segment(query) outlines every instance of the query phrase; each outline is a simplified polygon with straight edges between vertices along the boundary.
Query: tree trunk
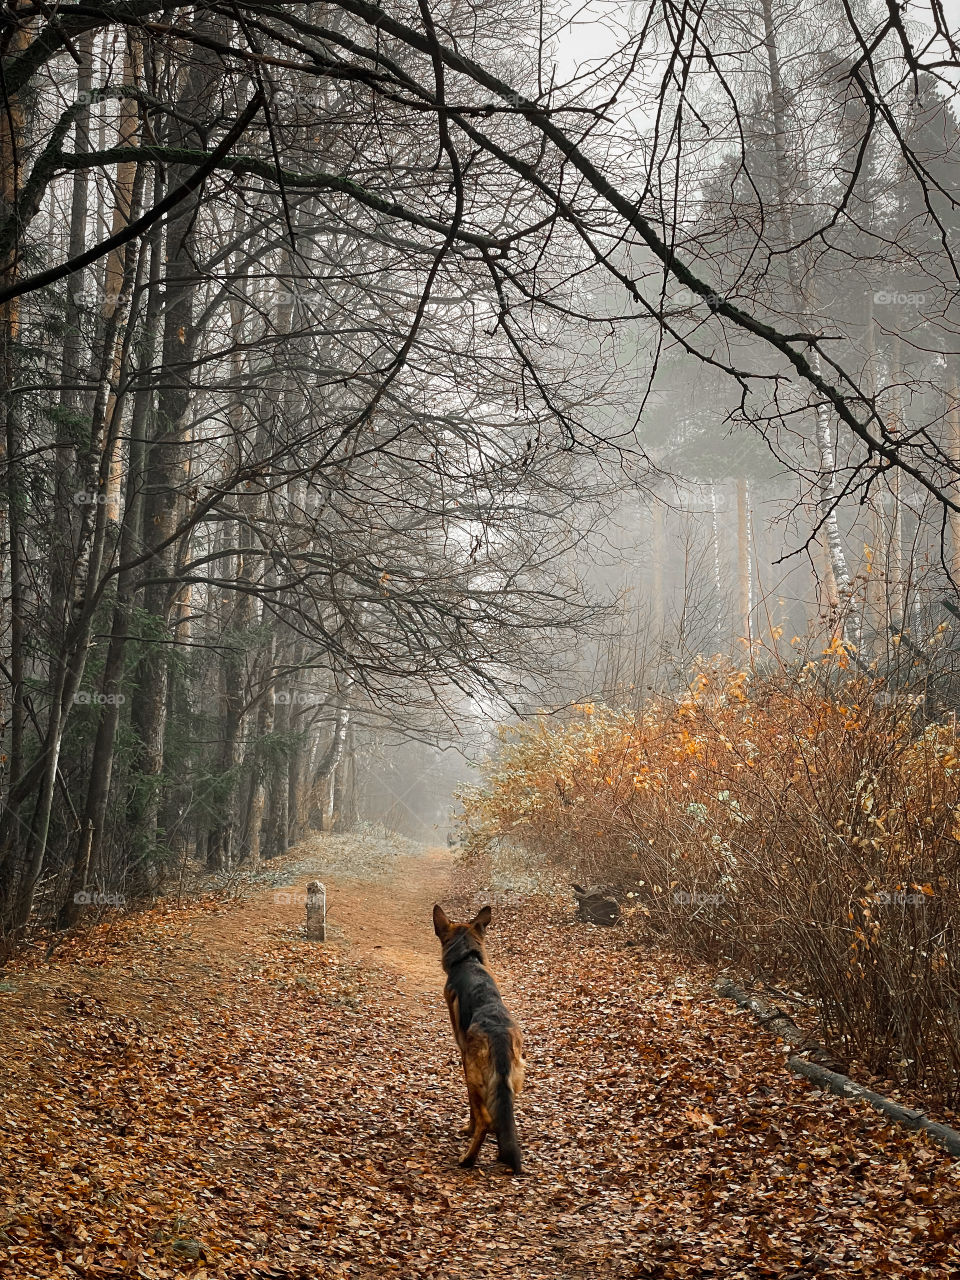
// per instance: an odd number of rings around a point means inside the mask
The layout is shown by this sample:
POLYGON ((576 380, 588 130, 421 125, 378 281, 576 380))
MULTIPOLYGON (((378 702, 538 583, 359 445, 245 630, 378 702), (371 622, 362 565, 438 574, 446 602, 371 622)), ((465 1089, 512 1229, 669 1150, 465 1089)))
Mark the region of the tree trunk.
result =
MULTIPOLYGON (((885 544, 885 578, 888 616, 888 627, 901 630, 907 625, 904 614, 904 591, 903 546, 900 467, 893 467, 889 472, 887 526, 885 544)), ((901 339, 898 330, 892 337, 890 368, 890 433, 896 437, 903 429, 902 378, 902 360, 901 339)))
POLYGON ((335 806, 337 772, 343 761, 351 722, 350 709, 346 704, 352 682, 348 682, 340 696, 341 700, 336 713, 331 741, 326 752, 316 767, 311 793, 318 799, 322 797, 320 809, 320 830, 332 829, 335 806))
POLYGON ((711 539, 711 558, 715 599, 716 642, 718 651, 722 644, 725 630, 724 623, 724 599, 720 534, 716 488, 715 482, 710 482, 711 539))
MULTIPOLYGON (((58 514, 50 553, 51 597, 49 624, 51 637, 62 637, 69 622, 71 599, 75 592, 74 573, 78 547, 77 508, 74 499, 79 488, 76 473, 76 451, 81 411, 80 381, 83 345, 81 330, 81 302, 84 273, 78 273, 66 290, 61 375, 60 413, 55 444, 53 498, 58 514)), ((82 167, 73 174, 68 255, 72 260, 85 248, 88 211, 88 174, 82 167)), ((92 82, 92 33, 86 33, 77 44, 82 61, 78 69, 77 89, 80 100, 89 99, 92 82)), ((82 105, 74 123, 74 150, 79 155, 90 153, 89 106, 82 105)))
POLYGON ((655 501, 652 505, 653 537, 653 596, 652 605, 653 635, 658 648, 662 645, 666 618, 666 612, 664 586, 664 571, 665 549, 663 510, 659 502, 655 501))
POLYGON ((753 558, 750 531, 750 506, 749 483, 745 478, 737 479, 738 585, 739 607, 742 634, 748 645, 752 642, 753 585, 753 558))
MULTIPOLYGON (((275 761, 267 782, 266 834, 263 856, 270 858, 281 856, 289 846, 289 757, 285 748, 280 759, 275 761)), ((288 740, 290 729, 290 711, 289 690, 285 690, 286 698, 278 698, 275 709, 274 734, 288 740)))
POLYGON ((355 749, 355 737, 354 726, 352 720, 348 724, 340 770, 340 780, 338 800, 339 817, 336 830, 342 832, 348 832, 355 829, 358 821, 357 800, 357 763, 355 749))
MULTIPOLYGON (((261 858, 262 837, 266 791, 264 783, 264 767, 260 757, 261 745, 272 733, 274 720, 274 689, 272 683, 260 701, 257 714, 256 739, 246 772, 246 786, 243 807, 242 835, 240 855, 242 860, 258 865, 261 858)), ((263 671, 272 675, 274 663, 274 640, 272 636, 263 661, 263 671)))
MULTIPOLYGON (((122 406, 114 393, 116 371, 130 337, 125 331, 125 318, 132 290, 133 270, 140 250, 134 241, 123 247, 116 297, 104 306, 98 375, 89 429, 78 458, 78 473, 84 482, 88 502, 79 508, 78 544, 71 573, 79 591, 59 648, 53 652, 47 684, 48 721, 42 736, 40 757, 42 764, 32 816, 25 825, 21 876, 5 922, 9 933, 15 938, 27 923, 32 910, 36 886, 44 866, 58 772, 60 752, 67 721, 82 679, 93 623, 97 589, 107 540, 107 525, 104 507, 93 499, 104 488, 104 460, 117 437, 122 406)), ((8 805, 12 822, 20 820, 12 803, 8 805)), ((136 183, 129 194, 134 204, 139 197, 136 183)))
MULTIPOLYGON (((134 773, 128 793, 127 822, 137 846, 137 861, 151 858, 157 845, 170 677, 170 623, 178 592, 170 584, 176 573, 177 546, 172 539, 182 512, 183 452, 191 408, 191 377, 198 339, 193 315, 198 282, 194 265, 197 248, 196 197, 178 205, 167 227, 163 333, 155 432, 147 454, 145 481, 144 532, 157 551, 146 566, 142 608, 150 623, 146 644, 137 671, 130 720, 135 740, 134 773)), ((213 55, 196 51, 178 106, 181 115, 170 123, 172 145, 188 145, 192 139, 188 119, 205 117, 216 88, 216 65, 213 55)), ((190 166, 172 165, 167 180, 174 187, 188 176, 190 166)), ((212 23, 200 20, 197 29, 212 28, 212 23)))
MULTIPOLYGON (((0 581, 0 600, 10 603, 7 618, 10 697, 9 718, 9 751, 7 765, 8 804, 0 821, 0 872, 8 895, 16 892, 15 879, 21 861, 20 838, 21 828, 16 813, 10 809, 10 798, 18 784, 24 767, 24 732, 26 721, 24 654, 25 625, 24 614, 24 506, 27 489, 19 458, 22 435, 17 391, 17 346, 20 322, 20 301, 14 298, 0 305, 0 377, 3 393, 3 440, 0 449, 0 463, 6 470, 3 518, 9 559, 6 581, 0 581)), ((5 212, 18 204, 23 178, 21 163, 25 133, 23 108, 18 95, 8 95, 0 114, 0 201, 5 212)), ((22 52, 31 40, 31 23, 14 21, 0 37, 0 50, 5 58, 22 52)), ((19 272, 20 236, 0 263, 0 281, 5 287, 15 283, 19 272)))
MULTIPOLYGON (((948 450, 951 460, 960 467, 960 376, 958 376, 958 356, 949 354, 946 358, 945 384, 948 433, 948 450)), ((950 534, 950 570, 955 590, 960 592, 960 513, 952 510, 949 512, 950 534)))
MULTIPOLYGON (((128 161, 117 165, 116 177, 113 189, 115 194, 111 225, 111 235, 119 233, 134 217, 134 188, 137 165, 128 161)), ((119 518, 119 500, 123 461, 122 442, 119 435, 110 451, 105 495, 107 519, 115 524, 119 518)), ((105 271, 104 316, 111 316, 118 305, 123 284, 123 249, 114 249, 107 257, 105 271)), ((136 144, 139 124, 139 109, 135 98, 121 98, 117 146, 128 147, 136 144)), ((142 80, 139 45, 128 32, 124 55, 122 84, 133 87, 142 80)), ((120 371, 118 362, 114 368, 106 417, 108 421, 115 410, 116 382, 120 371)))
MULTIPOLYGON (((781 75, 772 0, 761 0, 770 84, 771 105, 774 123, 773 139, 777 182, 777 206, 797 324, 801 326, 811 311, 811 300, 800 271, 799 255, 795 245, 787 148, 786 104, 781 75)), ((819 522, 826 549, 827 568, 825 583, 828 606, 838 620, 850 601, 852 586, 837 516, 836 460, 829 406, 821 400, 816 404, 814 439, 818 456, 819 492, 819 522)), ((852 645, 859 649, 861 641, 859 618, 849 610, 846 620, 852 645)), ((820 352, 810 349, 808 359, 814 374, 821 375, 820 352)))
MULTIPOLYGON (((111 786, 116 737, 126 696, 123 691, 124 661, 130 630, 135 594, 135 572, 127 567, 118 574, 110 639, 100 688, 103 698, 91 762, 82 829, 91 829, 90 865, 96 873, 102 864, 107 809, 111 786)), ((118 555, 120 565, 130 564, 142 545, 142 503, 145 442, 149 434, 152 415, 153 392, 148 378, 141 376, 135 393, 130 426, 130 442, 118 555)), ((159 225, 151 231, 148 246, 150 266, 146 305, 140 344, 140 371, 148 370, 153 364, 161 306, 162 240, 159 225)), ((71 902, 69 896, 60 919, 63 924, 71 923, 71 902)), ((155 180, 153 199, 158 201, 162 194, 162 177, 155 180)), ((82 857, 82 842, 77 852, 78 862, 82 857)))

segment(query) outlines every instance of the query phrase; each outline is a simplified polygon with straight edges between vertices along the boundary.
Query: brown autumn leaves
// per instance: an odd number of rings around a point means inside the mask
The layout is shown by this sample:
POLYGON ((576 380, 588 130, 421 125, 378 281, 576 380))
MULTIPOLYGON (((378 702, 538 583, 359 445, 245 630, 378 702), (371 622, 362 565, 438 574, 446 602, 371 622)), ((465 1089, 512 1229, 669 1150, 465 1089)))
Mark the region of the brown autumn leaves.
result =
MULTIPOLYGON (((346 941, 323 947, 302 938, 297 911, 264 892, 244 905, 206 898, 182 910, 156 910, 70 942, 47 964, 27 958, 0 983, 0 1026, 6 1045, 0 1125, 0 1275, 5 1280, 126 1277, 271 1278, 418 1276, 613 1277, 950 1276, 960 1264, 954 1237, 960 1203, 959 1167, 918 1138, 892 1129, 862 1107, 818 1094, 783 1071, 781 1048, 710 990, 708 970, 685 970, 668 956, 624 946, 621 934, 572 924, 558 905, 530 901, 496 905, 490 958, 528 1043, 528 1080, 518 1118, 530 1177, 512 1180, 487 1155, 472 1174, 455 1167, 466 1104, 442 1000, 440 966, 431 989, 421 960, 434 948, 427 912, 398 920, 410 957, 422 953, 413 985, 387 960, 360 965, 346 941)), ((389 913, 393 896, 389 881, 343 888, 389 913)), ((416 889, 418 861, 405 858, 396 873, 416 889)))

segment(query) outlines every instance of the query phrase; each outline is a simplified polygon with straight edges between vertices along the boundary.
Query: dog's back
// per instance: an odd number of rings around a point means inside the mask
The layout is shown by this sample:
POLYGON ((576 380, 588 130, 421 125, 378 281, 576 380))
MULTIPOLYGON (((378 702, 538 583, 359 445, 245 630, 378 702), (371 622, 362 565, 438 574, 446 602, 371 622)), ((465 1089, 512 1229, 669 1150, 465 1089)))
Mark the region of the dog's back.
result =
POLYGON ((438 905, 434 910, 434 927, 443 946, 442 963, 447 976, 444 992, 457 1042, 461 1052, 471 1108, 471 1143, 461 1163, 471 1167, 490 1128, 497 1134, 499 1156, 515 1173, 521 1172, 521 1158, 514 1116, 514 1101, 523 1084, 522 1038, 501 997, 486 960, 483 936, 492 915, 488 906, 466 925, 452 924, 438 905))

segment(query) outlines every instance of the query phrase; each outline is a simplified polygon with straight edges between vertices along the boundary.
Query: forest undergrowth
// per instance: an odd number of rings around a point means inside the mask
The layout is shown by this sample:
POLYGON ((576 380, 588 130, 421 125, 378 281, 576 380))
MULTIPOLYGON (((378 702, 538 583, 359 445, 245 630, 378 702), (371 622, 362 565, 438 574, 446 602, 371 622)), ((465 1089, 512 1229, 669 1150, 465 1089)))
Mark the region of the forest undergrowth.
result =
POLYGON ((960 862, 960 752, 955 721, 923 724, 914 699, 891 697, 876 679, 852 673, 842 641, 802 668, 763 675, 727 667, 699 669, 681 697, 656 697, 639 710, 580 703, 564 723, 541 721, 504 729, 483 781, 463 795, 468 847, 476 857, 495 849, 525 865, 632 891, 626 926, 636 937, 658 938, 686 953, 799 992, 814 1002, 831 1046, 868 1068, 955 1104, 960 1092, 960 959, 956 947, 960 862))

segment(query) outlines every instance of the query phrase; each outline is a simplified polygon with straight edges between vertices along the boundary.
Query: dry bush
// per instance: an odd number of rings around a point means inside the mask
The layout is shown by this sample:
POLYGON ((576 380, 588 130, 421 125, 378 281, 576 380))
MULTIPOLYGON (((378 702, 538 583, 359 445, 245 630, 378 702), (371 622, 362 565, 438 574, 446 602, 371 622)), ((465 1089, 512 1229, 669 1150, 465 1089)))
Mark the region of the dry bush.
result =
POLYGON ((800 987, 817 1003, 828 1039, 876 1070, 933 1091, 951 1103, 960 1098, 960 974, 955 946, 960 845, 960 757, 955 725, 916 725, 912 708, 885 700, 875 680, 850 677, 841 643, 801 669, 762 677, 732 670, 699 671, 685 696, 653 701, 640 712, 583 704, 563 726, 544 722, 507 729, 482 785, 463 795, 468 849, 506 840, 570 876, 618 881, 637 890, 635 925, 697 955, 800 987))

